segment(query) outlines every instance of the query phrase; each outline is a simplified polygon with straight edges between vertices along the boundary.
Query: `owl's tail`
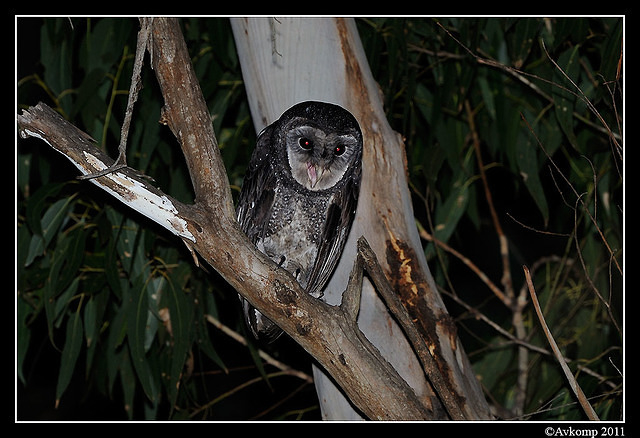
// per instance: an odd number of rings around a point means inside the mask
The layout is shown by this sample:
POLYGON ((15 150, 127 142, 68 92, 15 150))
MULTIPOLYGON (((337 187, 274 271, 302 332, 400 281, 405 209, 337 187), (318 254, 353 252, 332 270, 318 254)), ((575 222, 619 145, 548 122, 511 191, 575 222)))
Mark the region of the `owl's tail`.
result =
POLYGON ((245 320, 247 325, 255 338, 262 342, 270 343, 274 341, 283 333, 282 329, 261 313, 246 300, 243 297, 239 296, 241 301, 245 320))

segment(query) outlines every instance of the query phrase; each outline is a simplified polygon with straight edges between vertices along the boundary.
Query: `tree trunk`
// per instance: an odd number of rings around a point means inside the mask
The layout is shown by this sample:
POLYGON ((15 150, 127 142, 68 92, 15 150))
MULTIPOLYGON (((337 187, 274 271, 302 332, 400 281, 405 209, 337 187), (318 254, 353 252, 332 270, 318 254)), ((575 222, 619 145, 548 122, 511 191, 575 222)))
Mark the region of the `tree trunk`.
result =
MULTIPOLYGON (((151 186, 131 168, 118 168, 89 180, 127 205, 144 214, 182 239, 198 261, 197 254, 214 268, 255 307, 277 324, 316 359, 323 372, 331 376, 334 388, 328 378, 317 377, 324 418, 421 419, 489 419, 489 411, 455 331, 455 327, 444 308, 428 270, 415 227, 406 177, 404 150, 400 136, 392 131, 387 123, 352 20, 337 19, 233 20, 233 25, 257 129, 277 118, 283 110, 300 100, 316 99, 338 103, 351 111, 360 122, 365 140, 362 186, 357 216, 342 260, 325 293, 328 305, 306 295, 291 276, 258 251, 240 230, 234 216, 227 179, 206 108, 176 19, 141 20, 144 47, 152 53, 151 59, 165 102, 162 119, 180 142, 190 172, 196 198, 193 205, 184 205, 151 186), (402 299, 423 340, 422 344, 411 335, 413 349, 396 323, 368 282, 363 291, 357 326, 351 308, 341 301, 357 249, 356 241, 362 234, 368 239, 397 294, 402 299)), ((91 139, 44 105, 35 106, 17 117, 21 135, 40 138, 67 157, 84 175, 102 171, 115 161, 101 153, 91 139)), ((396 309, 399 322, 408 318, 396 309)))
MULTIPOLYGON (((378 87, 372 76, 353 20, 340 18, 312 19, 286 18, 234 18, 232 25, 256 131, 275 121, 289 107, 303 100, 320 100, 341 105, 353 113, 360 123, 364 138, 363 177, 357 213, 342 259, 325 291, 325 300, 331 304, 339 304, 356 252, 356 238, 364 235, 384 267, 390 280, 413 318, 418 320, 418 326, 433 359, 429 379, 425 378, 424 372, 410 344, 369 283, 365 281, 357 324, 366 336, 435 413, 435 419, 449 418, 490 419, 489 409, 463 349, 457 337, 455 325, 444 307, 426 263, 415 224, 406 171, 406 158, 401 135, 393 131, 386 120, 378 87)), ((324 419, 349 419, 360 417, 322 370, 315 368, 314 374, 324 419)))

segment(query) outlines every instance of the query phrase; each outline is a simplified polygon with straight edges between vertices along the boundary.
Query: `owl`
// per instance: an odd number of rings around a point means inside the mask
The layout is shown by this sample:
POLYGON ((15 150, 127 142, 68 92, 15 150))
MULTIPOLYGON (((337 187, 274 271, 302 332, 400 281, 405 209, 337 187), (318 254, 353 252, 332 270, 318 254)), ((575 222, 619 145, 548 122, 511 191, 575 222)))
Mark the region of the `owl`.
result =
MULTIPOLYGON (((260 251, 294 276, 302 288, 315 298, 319 298, 342 253, 356 210, 361 177, 362 135, 358 122, 350 112, 337 105, 314 101, 306 101, 295 105, 283 113, 280 118, 260 133, 245 176, 236 211, 241 228, 260 251)), ((246 322, 255 337, 266 342, 272 341, 281 334, 281 329, 240 297, 246 322)))

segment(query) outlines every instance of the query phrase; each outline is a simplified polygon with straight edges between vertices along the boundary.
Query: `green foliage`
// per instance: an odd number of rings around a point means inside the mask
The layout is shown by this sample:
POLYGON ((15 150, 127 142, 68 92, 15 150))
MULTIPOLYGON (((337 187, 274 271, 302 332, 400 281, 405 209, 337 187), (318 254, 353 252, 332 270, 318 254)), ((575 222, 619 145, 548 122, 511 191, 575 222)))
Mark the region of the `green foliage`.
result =
MULTIPOLYGON (((407 166, 416 217, 432 272, 459 327, 459 334, 490 401, 504 418, 549 419, 584 419, 554 358, 540 349, 550 350, 530 305, 519 312, 503 303, 487 286, 489 282, 506 294, 527 296, 521 266, 529 265, 546 320, 576 377, 602 419, 616 420, 621 416, 622 322, 622 218, 621 79, 618 75, 622 38, 621 18, 509 18, 389 19, 358 19, 357 23, 373 73, 380 85, 391 125, 406 137, 407 166), (505 267, 497 240, 501 231, 508 240, 509 266, 505 267), (469 270, 460 257, 474 264, 478 271, 469 270), (516 384, 521 376, 527 380, 523 391, 516 384), (486 199, 491 196, 495 219, 486 199)), ((249 418, 316 419, 319 415, 312 387, 262 364, 253 347, 238 346, 208 322, 213 318, 242 333, 235 292, 210 269, 196 267, 190 254, 177 241, 88 184, 74 182, 74 168, 38 140, 19 141, 17 153, 17 369, 21 394, 19 416, 36 415, 27 391, 38 384, 37 374, 48 368, 55 385, 50 391, 61 418, 96 419, 96 411, 65 414, 64 405, 99 394, 120 408, 108 418, 235 419, 249 418)), ((128 92, 138 25, 135 19, 72 19, 18 20, 19 71, 18 102, 20 108, 43 100, 92 136, 111 156, 115 156, 128 92)), ((184 33, 209 109, 234 194, 238 191, 255 138, 229 23, 223 19, 183 19, 184 33)), ((175 139, 159 121, 162 99, 147 63, 128 141, 128 164, 152 177, 160 188, 186 203, 193 198, 188 172, 175 139)), ((308 372, 309 358, 285 339, 272 354, 308 372)))

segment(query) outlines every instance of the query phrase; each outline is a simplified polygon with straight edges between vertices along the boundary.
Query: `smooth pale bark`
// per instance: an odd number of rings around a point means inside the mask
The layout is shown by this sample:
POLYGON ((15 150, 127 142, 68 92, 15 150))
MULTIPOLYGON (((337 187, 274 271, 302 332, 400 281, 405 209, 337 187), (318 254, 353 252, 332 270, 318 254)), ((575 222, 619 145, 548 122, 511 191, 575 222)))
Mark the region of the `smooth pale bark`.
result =
MULTIPOLYGON (((274 121, 289 107, 303 100, 318 100, 338 104, 351 111, 361 124, 364 138, 363 177, 358 208, 354 224, 341 261, 325 291, 324 299, 331 304, 339 304, 355 255, 357 238, 363 236, 367 239, 412 317, 416 319, 434 363, 427 379, 420 362, 399 327, 369 283, 365 279, 358 321, 359 328, 431 409, 435 418, 491 419, 487 404, 465 353, 457 337, 454 324, 444 307, 426 263, 415 224, 406 173, 406 158, 401 135, 393 131, 386 120, 378 87, 371 73, 353 20, 340 18, 233 18, 232 25, 255 127, 257 132, 274 121)), ((360 415, 321 369, 314 369, 314 376, 324 419, 358 419, 360 415)))

